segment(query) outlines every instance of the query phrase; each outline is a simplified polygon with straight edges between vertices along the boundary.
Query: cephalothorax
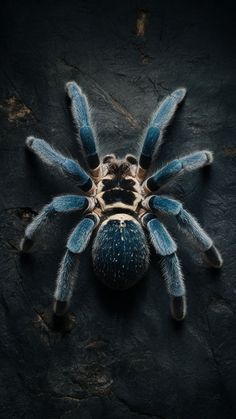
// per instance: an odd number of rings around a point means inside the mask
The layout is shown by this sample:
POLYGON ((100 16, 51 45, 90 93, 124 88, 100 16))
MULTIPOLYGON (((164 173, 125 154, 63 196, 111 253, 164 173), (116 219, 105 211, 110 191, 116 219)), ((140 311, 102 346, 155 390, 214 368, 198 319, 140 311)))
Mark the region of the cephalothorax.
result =
POLYGON ((72 112, 87 163, 90 175, 83 170, 76 161, 63 156, 42 139, 27 137, 26 146, 46 163, 58 168, 77 182, 84 195, 67 195, 56 197, 38 214, 27 228, 21 243, 21 251, 29 251, 42 226, 55 214, 77 210, 81 220, 70 235, 66 245, 67 249, 60 265, 55 292, 54 311, 59 317, 66 313, 72 293, 79 262, 79 255, 84 251, 93 235, 92 257, 95 272, 109 288, 125 289, 134 285, 147 271, 149 264, 149 242, 161 257, 161 265, 170 298, 172 317, 181 321, 186 315, 186 294, 182 270, 176 253, 177 249, 176 244, 164 226, 157 218, 162 213, 174 216, 178 225, 185 234, 192 238, 211 266, 218 268, 222 266, 222 259, 211 239, 191 214, 185 210, 180 202, 159 193, 160 188, 185 172, 194 170, 212 163, 212 154, 209 150, 198 151, 170 162, 147 179, 154 152, 160 144, 164 130, 172 118, 179 104, 185 96, 186 92, 184 88, 178 89, 164 99, 155 113, 145 135, 139 158, 129 154, 122 159, 117 159, 114 154, 106 155, 101 161, 98 155, 95 136, 91 123, 89 109, 86 97, 75 82, 68 82, 66 88, 71 101, 72 112))

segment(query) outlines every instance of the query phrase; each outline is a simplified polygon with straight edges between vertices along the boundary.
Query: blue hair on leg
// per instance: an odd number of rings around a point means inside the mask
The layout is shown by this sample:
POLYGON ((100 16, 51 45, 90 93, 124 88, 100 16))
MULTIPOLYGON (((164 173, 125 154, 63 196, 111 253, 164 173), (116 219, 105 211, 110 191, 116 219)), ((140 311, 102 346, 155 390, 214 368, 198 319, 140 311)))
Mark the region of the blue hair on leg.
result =
POLYGON ((145 208, 149 208, 153 211, 155 212, 156 211, 169 214, 176 215, 180 212, 182 208, 182 204, 176 200, 162 196, 152 196, 147 198, 147 199, 143 201, 143 205, 145 208))
POLYGON ((67 250, 61 262, 59 270, 56 284, 56 288, 54 294, 55 301, 54 304, 54 312, 58 315, 63 315, 67 311, 68 307, 72 294, 76 276, 79 264, 79 260, 78 255, 74 254, 67 250))
POLYGON ((172 317, 176 320, 182 320, 185 318, 187 310, 186 293, 183 275, 179 260, 175 252, 172 255, 166 256, 162 259, 161 266, 166 283, 168 292, 170 296, 170 309, 172 317))
POLYGON ((178 159, 176 159, 167 164, 144 182, 143 187, 150 191, 155 191, 175 178, 180 175, 187 171, 192 171, 211 164, 213 160, 213 153, 207 150, 202 150, 204 151, 199 151, 178 159))
POLYGON ((55 300, 54 305, 54 310, 57 315, 64 315, 68 307, 69 301, 72 295, 74 285, 75 281, 75 277, 79 263, 79 257, 78 255, 84 251, 88 244, 94 228, 96 226, 97 220, 96 216, 92 215, 83 219, 76 227, 72 232, 67 242, 67 250, 65 254, 61 263, 57 279, 57 283, 55 292, 54 296, 55 300))
POLYGON ((158 171, 152 176, 145 181, 144 185, 146 185, 149 191, 154 191, 161 187, 162 185, 167 183, 180 174, 183 169, 180 161, 176 159, 169 163, 161 169, 158 171))
POLYGON ((21 242, 20 246, 21 250, 25 252, 29 251, 33 244, 38 234, 48 221, 57 213, 62 213, 74 211, 78 211, 83 212, 88 209, 93 209, 94 201, 90 198, 82 196, 74 195, 67 195, 54 198, 52 202, 44 207, 40 212, 28 226, 25 231, 25 235, 21 242))
POLYGON ((177 247, 174 241, 164 226, 157 219, 153 218, 152 220, 148 221, 146 226, 150 236, 150 238, 154 248, 159 255, 163 256, 162 263, 162 267, 166 281, 169 294, 176 296, 184 295, 185 289, 184 287, 183 276, 179 262, 176 253, 177 247))
POLYGON ((201 150, 203 151, 198 151, 194 153, 188 155, 179 159, 182 165, 184 170, 189 171, 195 170, 204 166, 211 164, 213 161, 213 153, 208 150, 201 150))
POLYGON ((91 237, 93 231, 96 226, 96 222, 94 218, 90 218, 86 217, 81 221, 79 223, 72 232, 67 242, 67 248, 73 253, 82 253, 85 249, 91 237))
POLYGON ((183 208, 177 216, 177 218, 179 225, 183 232, 184 232, 195 241, 199 249, 204 252, 204 256, 207 262, 213 267, 217 268, 221 268, 223 264, 223 260, 219 251, 214 245, 212 240, 202 228, 193 216, 185 210, 183 208))
POLYGON ((141 168, 146 170, 149 168, 158 140, 160 136, 160 132, 159 128, 155 127, 150 127, 147 132, 144 142, 142 150, 139 161, 139 164, 141 168))
POLYGON ((69 96, 71 100, 71 107, 72 113, 77 129, 78 129, 88 165, 91 170, 98 168, 100 163, 98 155, 95 137, 93 130, 91 126, 89 107, 88 105, 86 96, 82 92, 81 88, 73 81, 66 84, 66 88, 69 96))
POLYGON ((76 82, 72 81, 67 83, 66 82, 66 87, 67 93, 70 98, 72 101, 72 111, 75 122, 78 128, 85 125, 85 126, 89 126, 90 123, 88 105, 87 100, 85 96, 80 88, 77 84, 76 82))
POLYGON ((26 252, 30 250, 34 243, 36 237, 42 228, 47 222, 56 212, 53 207, 53 203, 49 203, 51 204, 46 205, 34 219, 26 228, 24 236, 21 241, 20 246, 21 251, 26 252))
POLYGON ((193 238, 196 242, 200 250, 204 252, 210 248, 213 244, 212 240, 202 228, 194 217, 184 209, 182 208, 180 212, 176 216, 179 226, 183 232, 185 232, 189 237, 193 238))
POLYGON ((90 169, 94 170, 98 167, 100 163, 98 155, 95 141, 93 132, 91 128, 86 126, 80 128, 80 136, 81 140, 87 160, 90 169))
POLYGON ((46 163, 62 170, 65 174, 70 176, 76 180, 81 189, 85 191, 89 191, 93 186, 92 180, 84 170, 80 166, 80 165, 73 160, 65 157, 53 148, 45 141, 41 139, 33 137, 27 137, 26 144, 30 150, 31 150, 40 158, 46 163))
POLYGON ((163 132, 166 127, 170 122, 179 104, 183 99, 186 93, 186 89, 182 88, 174 91, 171 95, 167 96, 159 106, 157 110, 154 114, 150 124, 150 126, 145 137, 139 161, 139 165, 141 169, 139 173, 142 178, 144 172, 148 170, 151 164, 152 158, 154 153, 157 146, 160 146, 163 132))
POLYGON ((150 238, 153 245, 157 253, 163 256, 172 254, 173 253, 177 250, 177 247, 174 241, 166 229, 161 222, 160 222, 155 218, 147 222, 147 229, 149 232, 150 238))
POLYGON ((144 216, 143 221, 149 233, 151 241, 157 253, 163 256, 161 266, 169 295, 170 295, 170 303, 171 313, 174 319, 181 320, 186 316, 186 306, 185 289, 184 280, 180 264, 176 254, 177 246, 163 225, 156 219, 154 215, 150 213, 144 216))
POLYGON ((154 196, 154 195, 145 199, 142 204, 144 208, 151 210, 154 212, 158 212, 176 216, 176 219, 181 230, 196 243, 197 247, 204 253, 205 258, 210 265, 216 268, 220 268, 223 264, 223 260, 218 250, 214 245, 212 240, 199 224, 195 218, 187 211, 183 207, 181 203, 176 200, 167 197, 161 196, 154 196))
POLYGON ((167 289, 170 295, 175 296, 181 296, 185 295, 185 288, 183 276, 179 260, 175 252, 173 254, 163 257, 161 264, 162 269, 165 280, 167 285, 167 289))
POLYGON ((172 94, 166 97, 160 105, 153 117, 151 126, 152 125, 157 127, 161 130, 164 130, 170 122, 175 113, 178 106, 184 98, 186 94, 186 90, 185 88, 181 88, 176 90, 172 93, 172 94))
POLYGON ((79 211, 84 211, 88 209, 93 209, 94 204, 94 200, 88 197, 76 195, 63 195, 65 196, 60 196, 53 199, 52 203, 54 208, 56 212, 79 211))
POLYGON ((145 233, 149 233, 150 242, 163 258, 162 264, 171 301, 171 309, 173 317, 179 320, 185 316, 186 308, 185 291, 182 272, 176 253, 177 247, 170 234, 154 214, 161 213, 174 215, 181 229, 195 241, 207 260, 212 266, 221 267, 223 261, 212 241, 194 218, 183 207, 181 203, 163 196, 151 196, 151 193, 186 171, 191 171, 210 164, 213 160, 212 153, 207 150, 198 151, 172 161, 144 182, 156 149, 160 146, 164 131, 174 115, 178 106, 185 96, 187 89, 179 88, 163 100, 154 114, 146 132, 139 161, 133 155, 127 155, 122 159, 112 154, 104 156, 101 166, 98 155, 96 140, 91 122, 87 98, 75 82, 68 82, 67 91, 70 98, 73 117, 79 133, 87 165, 90 170, 91 177, 72 159, 62 155, 42 139, 31 137, 26 140, 27 147, 46 163, 61 170, 75 180, 88 197, 93 194, 93 198, 73 196, 57 197, 43 209, 28 227, 21 245, 22 250, 29 249, 40 230, 54 214, 76 210, 87 215, 75 228, 68 238, 66 253, 60 267, 55 295, 56 299, 54 309, 57 315, 64 314, 71 297, 78 260, 78 255, 84 251, 97 226, 92 252, 95 271, 107 286, 116 289, 123 289, 131 287, 143 276, 149 266, 149 248, 145 233), (93 211, 88 215, 88 210, 93 211))

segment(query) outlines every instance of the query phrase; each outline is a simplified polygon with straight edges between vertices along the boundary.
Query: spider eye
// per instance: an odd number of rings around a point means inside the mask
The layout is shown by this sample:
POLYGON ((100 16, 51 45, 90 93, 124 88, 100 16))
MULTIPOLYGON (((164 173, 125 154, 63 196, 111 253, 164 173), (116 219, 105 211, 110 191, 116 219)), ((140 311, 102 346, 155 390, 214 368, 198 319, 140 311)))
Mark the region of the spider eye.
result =
POLYGON ((128 171, 130 170, 130 165, 125 162, 123 163, 122 163, 120 167, 120 172, 121 170, 122 174, 124 174, 128 171))
POLYGON ((130 154, 127 154, 125 158, 129 163, 133 165, 137 165, 138 163, 137 158, 134 156, 130 154))
POLYGON ((118 167, 116 163, 114 163, 110 162, 108 165, 108 170, 110 174, 115 174, 117 171, 118 167))
POLYGON ((103 161, 104 164, 109 163, 116 158, 114 154, 109 154, 104 156, 102 161, 103 161))

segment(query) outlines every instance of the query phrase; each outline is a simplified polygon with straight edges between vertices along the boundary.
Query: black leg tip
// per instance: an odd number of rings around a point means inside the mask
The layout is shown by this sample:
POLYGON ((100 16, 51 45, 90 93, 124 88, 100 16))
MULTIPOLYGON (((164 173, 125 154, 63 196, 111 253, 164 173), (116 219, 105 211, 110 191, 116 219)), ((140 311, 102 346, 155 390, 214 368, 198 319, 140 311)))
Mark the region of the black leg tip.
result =
POLYGON ((68 303, 67 301, 63 301, 55 300, 53 305, 53 309, 55 316, 60 317, 64 316, 66 313, 68 309, 68 303))
POLYGON ((30 239, 26 237, 24 237, 21 241, 20 245, 20 249, 21 251, 26 253, 27 252, 31 249, 34 243, 33 240, 30 239))
POLYGON ((30 148, 32 145, 34 141, 34 137, 32 136, 30 136, 26 138, 26 142, 25 143, 28 148, 30 148))
POLYGON ((186 298, 185 296, 171 296, 170 305, 171 314, 174 320, 180 321, 184 319, 185 318, 187 309, 186 298))
POLYGON ((69 303, 66 301, 62 301, 54 299, 53 310, 53 326, 54 330, 59 331, 63 333, 67 333, 71 331, 75 326, 75 317, 69 313, 68 314, 68 309, 69 303))
POLYGON ((219 252, 215 246, 213 245, 212 244, 211 248, 204 252, 204 256, 209 265, 217 269, 219 269, 221 268, 223 264, 223 260, 219 252))
POLYGON ((41 312, 41 316, 43 320, 49 329, 53 332, 59 333, 63 336, 64 334, 69 333, 73 330, 76 325, 76 319, 74 314, 67 312, 63 315, 61 316, 57 316, 52 310, 51 304, 42 314, 41 312))
POLYGON ((67 312, 63 315, 61 316, 57 316, 54 312, 52 318, 52 329, 57 332, 59 332, 62 334, 68 333, 72 331, 76 325, 76 321, 75 316, 71 313, 67 312))

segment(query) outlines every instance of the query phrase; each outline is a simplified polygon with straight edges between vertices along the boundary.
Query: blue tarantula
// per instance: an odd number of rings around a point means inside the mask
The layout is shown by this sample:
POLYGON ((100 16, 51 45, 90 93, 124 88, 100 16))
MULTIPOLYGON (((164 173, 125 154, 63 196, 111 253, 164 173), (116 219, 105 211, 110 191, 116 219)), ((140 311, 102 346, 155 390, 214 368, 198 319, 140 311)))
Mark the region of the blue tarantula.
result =
POLYGON ((66 84, 66 89, 71 102, 72 112, 90 174, 86 173, 77 162, 62 155, 41 138, 27 137, 26 146, 46 163, 62 170, 62 172, 75 180, 85 195, 67 195, 56 197, 47 205, 42 210, 27 227, 21 243, 21 250, 25 252, 31 248, 40 230, 55 214, 73 211, 77 211, 81 220, 69 236, 66 247, 66 251, 59 269, 54 297, 53 309, 56 316, 63 316, 67 311, 72 294, 79 263, 79 255, 83 253, 93 235, 92 255, 94 270, 106 286, 115 289, 127 289, 141 279, 148 268, 150 251, 148 240, 162 258, 161 265, 170 298, 170 306, 172 317, 177 320, 183 320, 186 314, 186 294, 184 280, 180 264, 176 253, 177 249, 176 244, 164 226, 158 219, 158 214, 167 214, 174 217, 179 227, 187 236, 191 237, 210 265, 219 269, 223 262, 220 254, 207 234, 192 215, 184 209, 180 201, 158 194, 160 188, 182 174, 211 164, 213 160, 212 154, 209 150, 198 151, 170 162, 147 179, 147 174, 151 164, 154 152, 161 142, 164 130, 171 120, 178 106, 185 97, 186 89, 180 87, 164 99, 154 114, 146 133, 138 161, 134 155, 126 155, 124 159, 117 159, 114 154, 106 155, 101 161, 98 155, 95 137, 91 122, 87 99, 77 84, 73 81, 66 84))

